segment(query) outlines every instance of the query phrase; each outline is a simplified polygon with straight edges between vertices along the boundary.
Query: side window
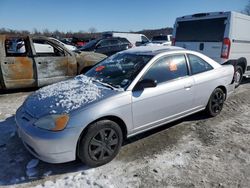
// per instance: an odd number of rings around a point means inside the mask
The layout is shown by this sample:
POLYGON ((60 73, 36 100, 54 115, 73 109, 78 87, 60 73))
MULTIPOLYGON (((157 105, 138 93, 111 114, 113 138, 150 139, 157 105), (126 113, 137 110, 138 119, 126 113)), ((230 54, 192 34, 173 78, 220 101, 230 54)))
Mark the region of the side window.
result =
POLYGON ((208 63, 199 57, 194 55, 188 54, 188 57, 191 68, 191 71, 193 75, 196 74, 208 71, 213 69, 213 67, 208 63))
POLYGON ((56 47, 54 46, 46 40, 40 39, 34 39, 33 42, 36 54, 38 55, 36 56, 65 56, 64 50, 59 47, 60 46, 56 47))
POLYGON ((110 44, 110 40, 103 40, 101 41, 97 44, 98 48, 103 47, 109 46, 110 44))
POLYGON ((115 45, 119 45, 120 41, 118 40, 110 40, 110 45, 115 46, 115 45))
POLYGON ((5 46, 6 52, 6 56, 26 56, 27 54, 27 41, 23 38, 9 38, 5 40, 5 46))
POLYGON ((141 36, 142 43, 146 43, 150 41, 144 36, 141 36))
POLYGON ((156 61, 150 68, 143 77, 143 79, 149 79, 157 81, 158 84, 161 83, 171 80, 187 76, 188 74, 188 72, 186 60, 184 55, 173 55, 175 56, 170 56, 164 57, 156 61))

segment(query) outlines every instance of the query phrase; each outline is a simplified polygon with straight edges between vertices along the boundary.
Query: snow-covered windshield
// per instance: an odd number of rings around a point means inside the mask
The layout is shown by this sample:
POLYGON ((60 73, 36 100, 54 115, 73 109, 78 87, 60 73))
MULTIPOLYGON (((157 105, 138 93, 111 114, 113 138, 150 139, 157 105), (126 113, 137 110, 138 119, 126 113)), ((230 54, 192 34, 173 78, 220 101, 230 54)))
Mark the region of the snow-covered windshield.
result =
POLYGON ((117 88, 126 88, 133 80, 146 64, 151 60, 153 56, 151 55, 134 54, 124 53, 118 53, 106 59, 98 64, 86 73, 86 76, 91 77, 97 80, 105 83, 117 88))

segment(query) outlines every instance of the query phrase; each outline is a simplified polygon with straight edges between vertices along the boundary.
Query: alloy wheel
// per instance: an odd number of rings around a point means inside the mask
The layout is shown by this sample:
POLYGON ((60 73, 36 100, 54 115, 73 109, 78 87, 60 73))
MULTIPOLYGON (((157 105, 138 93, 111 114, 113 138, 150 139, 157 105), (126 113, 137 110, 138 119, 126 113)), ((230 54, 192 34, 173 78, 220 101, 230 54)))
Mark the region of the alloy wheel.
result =
POLYGON ((111 128, 106 128, 99 130, 99 131, 91 140, 89 144, 89 149, 88 147, 90 158, 91 156, 92 160, 99 161, 105 160, 114 154, 119 143, 118 135, 115 130, 114 130, 111 128))

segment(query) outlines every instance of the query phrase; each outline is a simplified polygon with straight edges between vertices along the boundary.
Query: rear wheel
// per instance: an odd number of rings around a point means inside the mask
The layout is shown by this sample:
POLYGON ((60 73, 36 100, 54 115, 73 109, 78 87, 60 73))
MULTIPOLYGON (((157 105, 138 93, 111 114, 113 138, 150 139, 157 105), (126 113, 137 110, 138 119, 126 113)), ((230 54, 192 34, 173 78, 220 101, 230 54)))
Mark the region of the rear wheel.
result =
POLYGON ((95 167, 103 165, 111 161, 118 153, 121 147, 122 143, 122 139, 123 137, 121 129, 118 124, 112 121, 108 120, 102 120, 93 124, 89 127, 84 135, 81 140, 78 148, 79 152, 79 156, 78 156, 81 160, 82 162, 91 167, 95 167))
POLYGON ((240 84, 242 80, 243 76, 243 68, 240 66, 236 66, 236 69, 234 77, 235 86, 236 88, 239 87, 240 84))
POLYGON ((214 117, 218 115, 221 111, 222 110, 225 99, 225 94, 222 89, 218 88, 216 88, 213 92, 211 96, 210 97, 209 101, 206 108, 206 111, 208 115, 214 117))

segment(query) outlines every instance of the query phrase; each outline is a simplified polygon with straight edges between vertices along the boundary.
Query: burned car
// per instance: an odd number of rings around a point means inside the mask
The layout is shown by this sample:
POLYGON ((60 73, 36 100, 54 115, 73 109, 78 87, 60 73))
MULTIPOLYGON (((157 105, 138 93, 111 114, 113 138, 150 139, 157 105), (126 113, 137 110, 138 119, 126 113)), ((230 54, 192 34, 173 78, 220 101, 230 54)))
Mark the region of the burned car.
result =
POLYGON ((70 51, 63 46, 46 37, 18 36, 14 36, 0 35, 0 89, 10 89, 34 87, 39 87, 47 85, 76 76, 78 74, 83 73, 98 62, 107 57, 105 55, 91 52, 87 53, 79 54, 70 51))

